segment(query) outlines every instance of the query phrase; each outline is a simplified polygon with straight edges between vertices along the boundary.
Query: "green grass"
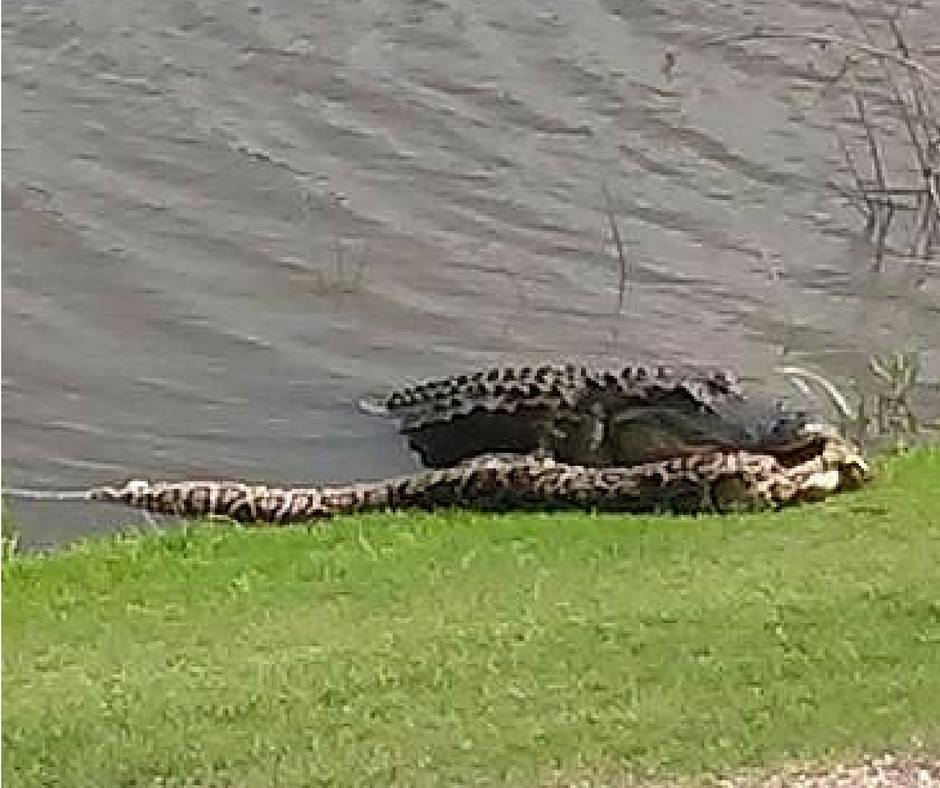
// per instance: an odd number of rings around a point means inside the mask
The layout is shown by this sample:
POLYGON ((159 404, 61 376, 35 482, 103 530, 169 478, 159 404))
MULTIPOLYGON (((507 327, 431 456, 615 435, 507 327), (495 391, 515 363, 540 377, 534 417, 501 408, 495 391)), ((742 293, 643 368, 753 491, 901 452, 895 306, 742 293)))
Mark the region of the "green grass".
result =
POLYGON ((59 554, 16 558, 5 565, 3 588, 3 778, 9 786, 226 785, 530 785, 544 781, 700 774, 797 758, 832 757, 891 747, 909 749, 913 737, 940 752, 940 450, 886 461, 876 482, 860 492, 776 514, 692 518, 553 515, 383 515, 343 519, 313 530, 242 530, 211 523, 87 543, 59 554))

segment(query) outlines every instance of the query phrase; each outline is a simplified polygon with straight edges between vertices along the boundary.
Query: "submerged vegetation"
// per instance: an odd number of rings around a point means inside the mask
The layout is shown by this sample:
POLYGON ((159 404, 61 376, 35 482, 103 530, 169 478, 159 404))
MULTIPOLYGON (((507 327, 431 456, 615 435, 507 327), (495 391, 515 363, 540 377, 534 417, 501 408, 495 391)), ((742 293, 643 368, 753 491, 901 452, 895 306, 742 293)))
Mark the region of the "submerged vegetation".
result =
POLYGON ((15 785, 304 785, 539 784, 716 772, 796 758, 839 757, 887 748, 940 750, 940 603, 935 582, 940 546, 940 450, 921 450, 885 461, 871 487, 820 504, 767 514, 696 518, 559 515, 401 514, 342 518, 325 527, 247 530, 209 523, 93 541, 47 556, 14 556, 4 566, 3 778, 15 785))

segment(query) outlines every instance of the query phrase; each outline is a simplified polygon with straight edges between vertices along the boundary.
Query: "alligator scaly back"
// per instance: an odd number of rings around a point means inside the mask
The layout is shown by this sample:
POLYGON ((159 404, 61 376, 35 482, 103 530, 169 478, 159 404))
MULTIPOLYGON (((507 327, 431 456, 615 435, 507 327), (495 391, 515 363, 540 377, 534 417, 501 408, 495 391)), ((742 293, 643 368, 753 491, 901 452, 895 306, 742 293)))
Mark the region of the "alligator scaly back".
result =
POLYGON ((447 467, 484 453, 501 452, 525 453, 542 450, 562 461, 589 465, 629 464, 659 457, 658 453, 645 454, 640 446, 632 457, 612 456, 608 428, 613 417, 654 406, 657 414, 700 414, 726 402, 744 399, 737 376, 724 370, 676 369, 660 366, 633 365, 614 370, 600 370, 571 364, 498 368, 428 381, 393 392, 381 401, 360 403, 365 411, 399 417, 401 431, 427 467, 447 467))
POLYGON ((89 500, 123 504, 164 514, 188 517, 224 516, 244 523, 286 523, 325 518, 333 515, 406 508, 430 509, 457 506, 490 510, 571 508, 629 512, 658 511, 694 512, 783 505, 821 497, 858 484, 868 471, 864 461, 851 444, 837 439, 829 440, 815 456, 789 468, 771 456, 738 451, 700 454, 626 468, 598 468, 564 464, 544 456, 483 456, 457 466, 378 481, 336 486, 291 488, 220 481, 153 482, 136 480, 119 487, 98 487, 86 493, 89 500))

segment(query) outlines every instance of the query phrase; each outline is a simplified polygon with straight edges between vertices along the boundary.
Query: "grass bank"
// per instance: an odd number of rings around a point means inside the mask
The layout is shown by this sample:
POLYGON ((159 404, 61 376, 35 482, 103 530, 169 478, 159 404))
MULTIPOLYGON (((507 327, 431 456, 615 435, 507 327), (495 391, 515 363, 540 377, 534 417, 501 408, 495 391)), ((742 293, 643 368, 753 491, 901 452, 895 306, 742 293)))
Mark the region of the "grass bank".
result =
POLYGON ((890 747, 909 749, 912 736, 940 751, 940 453, 936 449, 886 461, 877 482, 859 492, 776 514, 691 518, 555 515, 384 515, 342 519, 315 530, 237 530, 218 524, 196 524, 159 534, 93 541, 55 555, 16 558, 3 568, 3 776, 11 786, 552 784, 572 778, 691 775, 801 757, 844 755, 890 747))

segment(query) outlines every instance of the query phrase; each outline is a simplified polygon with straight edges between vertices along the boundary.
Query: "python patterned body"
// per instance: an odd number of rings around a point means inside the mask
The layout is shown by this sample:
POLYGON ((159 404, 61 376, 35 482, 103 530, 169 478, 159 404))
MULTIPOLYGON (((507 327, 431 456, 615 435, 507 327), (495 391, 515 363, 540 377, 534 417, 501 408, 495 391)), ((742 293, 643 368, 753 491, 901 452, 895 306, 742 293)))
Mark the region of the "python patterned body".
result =
POLYGON ((868 472, 864 460, 850 443, 831 437, 807 460, 788 467, 772 456, 740 451, 703 453, 629 467, 591 467, 562 463, 546 456, 480 456, 456 466, 372 482, 302 488, 288 488, 221 481, 152 482, 136 480, 119 487, 98 487, 86 494, 92 500, 124 504, 162 514, 191 517, 224 516, 240 522, 284 524, 342 514, 406 508, 431 509, 456 505, 489 510, 566 508, 632 512, 655 511, 695 512, 774 507, 818 498, 858 485, 868 472))

